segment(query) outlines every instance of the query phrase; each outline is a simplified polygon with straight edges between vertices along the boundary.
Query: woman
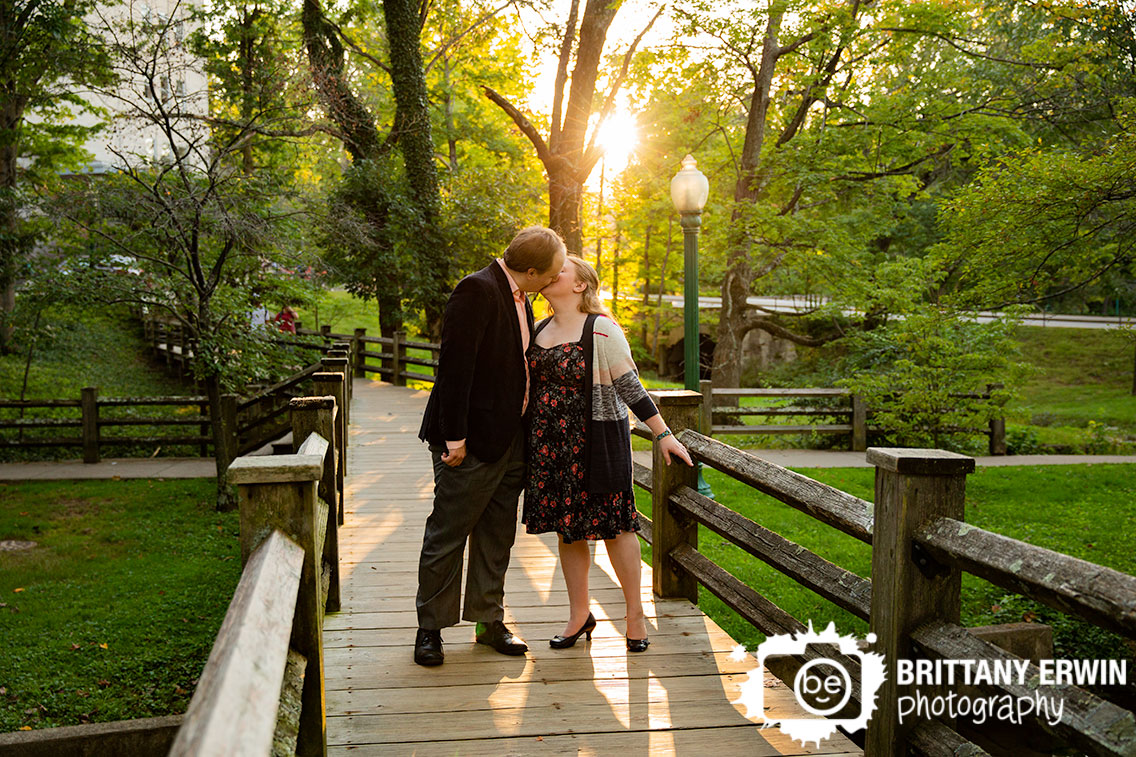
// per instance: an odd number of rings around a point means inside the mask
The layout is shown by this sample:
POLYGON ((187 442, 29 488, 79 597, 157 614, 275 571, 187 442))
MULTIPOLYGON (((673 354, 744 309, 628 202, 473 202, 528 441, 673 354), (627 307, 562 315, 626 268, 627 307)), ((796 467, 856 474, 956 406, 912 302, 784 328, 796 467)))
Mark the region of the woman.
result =
POLYGON ((603 539, 626 600, 626 648, 633 652, 644 652, 649 644, 641 596, 641 564, 637 533, 640 529, 634 502, 628 407, 652 430, 669 465, 672 455, 692 465, 688 452, 669 430, 639 380, 625 335, 598 298, 598 275, 586 261, 570 255, 557 279, 540 291, 555 313, 536 326, 529 358, 531 384, 530 409, 529 470, 522 517, 528 533, 558 532, 559 552, 570 602, 570 615, 563 633, 550 640, 552 648, 570 648, 583 633, 589 640, 597 622, 589 610, 588 577, 591 559, 587 540, 603 539))

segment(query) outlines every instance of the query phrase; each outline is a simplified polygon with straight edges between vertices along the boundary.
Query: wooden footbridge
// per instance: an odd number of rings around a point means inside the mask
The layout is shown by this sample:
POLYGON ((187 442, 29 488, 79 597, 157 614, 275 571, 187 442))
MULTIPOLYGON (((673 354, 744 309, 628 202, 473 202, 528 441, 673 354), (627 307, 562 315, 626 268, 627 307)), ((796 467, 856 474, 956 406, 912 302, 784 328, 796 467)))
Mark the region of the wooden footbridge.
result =
MULTIPOLYGON (((737 704, 739 685, 756 666, 754 658, 730 660, 736 642, 688 601, 652 599, 650 569, 646 565, 643 589, 652 645, 645 654, 628 654, 623 640, 623 598, 601 544, 597 546, 591 577, 593 611, 600 623, 592 640, 567 650, 551 650, 546 640, 561 632, 569 611, 553 535, 528 536, 520 526, 506 582, 507 623, 530 644, 530 653, 510 659, 474 642, 472 623, 444 630, 446 662, 431 670, 412 663, 418 558, 424 524, 431 508, 433 484, 429 453, 416 436, 428 392, 356 380, 348 454, 344 525, 340 528, 341 612, 327 617, 324 628, 328 747, 332 754, 631 754, 704 753, 712 744, 716 754, 781 755, 860 753, 856 746, 841 737, 806 750, 774 728, 762 730, 744 717, 745 707, 737 704)), ((790 689, 771 677, 764 700, 775 710, 793 711, 797 706, 790 689)))
MULTIPOLYGON (((985 755, 993 737, 966 722, 898 721, 899 688, 891 673, 879 685, 867 730, 853 731, 865 751, 840 733, 807 747, 756 721, 808 718, 788 685, 800 670, 835 659, 845 669, 850 698, 838 717, 855 718, 863 706, 865 673, 857 657, 809 647, 768 665, 773 674, 760 680, 765 717, 748 718, 740 689, 759 673, 756 661, 696 606, 700 591, 710 591, 766 635, 800 633, 805 625, 697 551, 699 529, 710 530, 870 624, 886 664, 915 655, 952 659, 1017 660, 1014 656, 958 624, 961 575, 964 571, 1130 637, 1136 637, 1136 578, 965 524, 965 481, 974 459, 937 450, 869 449, 866 458, 878 468, 873 504, 695 433, 710 411, 695 391, 655 392, 655 401, 692 455, 721 472, 873 547, 871 579, 851 573, 695 491, 692 469, 679 465, 635 466, 635 484, 651 492, 653 519, 642 519, 656 570, 645 567, 642 587, 652 647, 640 655, 625 650, 622 596, 602 544, 596 545, 591 576, 592 611, 600 622, 592 639, 567 650, 550 650, 545 641, 561 631, 569 610, 553 535, 518 534, 506 580, 506 622, 530 644, 525 657, 507 657, 474 643, 472 623, 444 630, 445 664, 425 669, 412 661, 418 553, 433 494, 430 456, 416 434, 428 394, 396 384, 433 377, 403 371, 404 364, 435 365, 429 358, 407 358, 405 349, 437 346, 371 338, 357 332, 352 342, 339 342, 311 375, 311 396, 289 401, 295 455, 238 458, 227 470, 240 491, 244 572, 170 755, 360 754, 485 755, 575 754, 854 755, 985 755), (387 353, 366 352, 368 342, 390 347, 387 353), (394 379, 394 384, 369 379, 368 372, 394 379)), ((1038 685, 994 682, 984 695, 1062 698, 1065 713, 1058 723, 1035 717, 1025 734, 1101 755, 1136 755, 1136 717, 1120 705, 1072 685, 1038 685)), ((995 753, 1020 753, 1017 733, 995 753)))

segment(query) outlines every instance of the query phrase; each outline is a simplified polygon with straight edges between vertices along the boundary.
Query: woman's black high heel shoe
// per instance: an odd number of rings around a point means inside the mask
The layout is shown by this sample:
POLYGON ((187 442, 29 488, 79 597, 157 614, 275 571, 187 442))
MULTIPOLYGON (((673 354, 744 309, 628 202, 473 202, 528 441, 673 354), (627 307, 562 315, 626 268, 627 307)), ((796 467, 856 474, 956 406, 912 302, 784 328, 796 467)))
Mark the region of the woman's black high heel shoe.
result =
POLYGON ((590 613, 587 619, 578 631, 571 635, 567 636, 558 635, 554 637, 549 641, 550 647, 558 649, 570 648, 575 644, 581 634, 586 634, 586 639, 591 640, 592 632, 596 626, 596 621, 592 613, 590 613))
POLYGON ((648 638, 638 639, 632 639, 628 637, 626 639, 626 643, 628 651, 637 653, 646 651, 650 643, 648 638))

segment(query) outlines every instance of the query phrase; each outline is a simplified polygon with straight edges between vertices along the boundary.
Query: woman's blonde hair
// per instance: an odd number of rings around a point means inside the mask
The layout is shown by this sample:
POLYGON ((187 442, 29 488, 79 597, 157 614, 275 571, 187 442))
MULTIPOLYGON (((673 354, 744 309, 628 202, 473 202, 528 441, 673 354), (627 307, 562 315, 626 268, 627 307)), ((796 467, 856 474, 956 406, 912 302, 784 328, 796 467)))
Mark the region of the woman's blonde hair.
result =
POLYGON ((586 288, 582 294, 582 299, 579 305, 579 310, 584 313, 603 315, 612 318, 612 314, 602 301, 598 295, 599 283, 598 274, 589 262, 579 257, 570 254, 566 259, 572 263, 575 270, 575 281, 586 284, 586 288))

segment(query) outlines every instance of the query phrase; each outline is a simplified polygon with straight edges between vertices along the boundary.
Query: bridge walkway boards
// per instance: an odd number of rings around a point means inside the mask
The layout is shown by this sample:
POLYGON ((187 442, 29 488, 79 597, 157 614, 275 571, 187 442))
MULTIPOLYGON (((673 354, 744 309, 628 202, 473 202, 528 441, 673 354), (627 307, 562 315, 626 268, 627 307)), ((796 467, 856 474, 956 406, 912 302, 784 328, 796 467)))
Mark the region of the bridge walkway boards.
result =
MULTIPOLYGON (((650 568, 644 565, 643 587, 652 647, 644 654, 627 654, 623 640, 623 598, 602 544, 596 545, 591 580, 594 613, 599 622, 592 640, 568 650, 550 650, 546 640, 561 631, 567 612, 567 598, 558 564, 555 536, 518 534, 506 583, 507 623, 531 645, 528 656, 511 658, 474 643, 472 623, 444 630, 446 662, 438 668, 423 668, 412 663, 417 562, 424 522, 431 509, 432 483, 428 451, 415 436, 428 393, 357 378, 355 385, 346 486, 346 521, 341 531, 342 612, 327 617, 324 633, 329 746, 332 754, 505 755, 569 754, 628 755, 686 754, 745 755, 860 755, 858 747, 840 736, 806 749, 774 728, 758 729, 738 704, 739 686, 757 665, 752 655, 740 662, 730 659, 736 642, 687 601, 652 599, 650 568)), ((788 688, 772 677, 765 682, 765 705, 773 711, 801 712, 788 688)))

